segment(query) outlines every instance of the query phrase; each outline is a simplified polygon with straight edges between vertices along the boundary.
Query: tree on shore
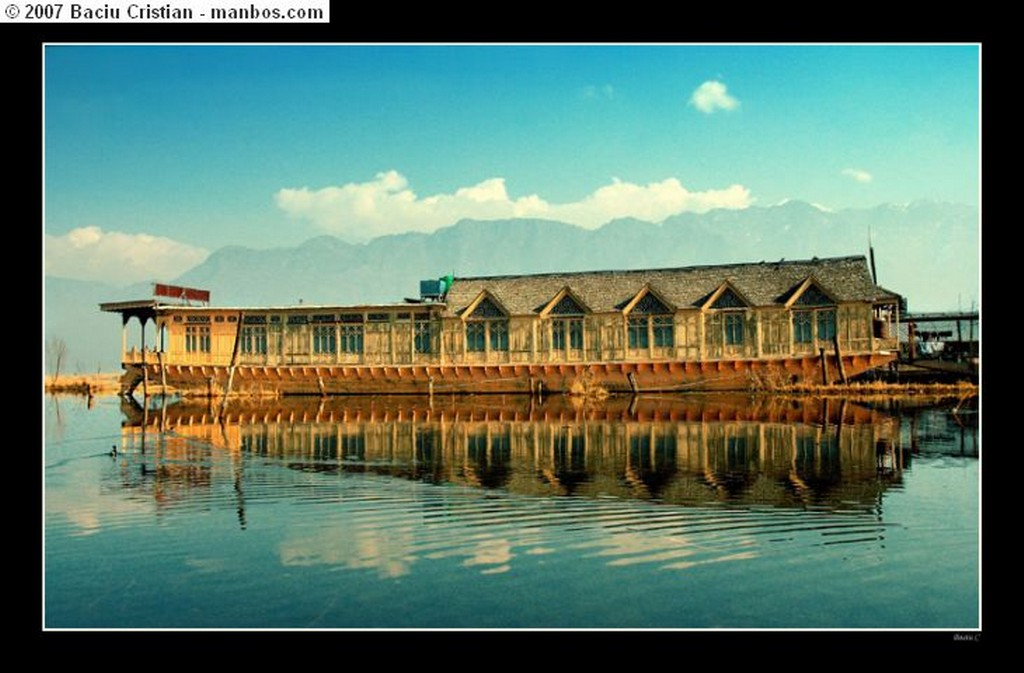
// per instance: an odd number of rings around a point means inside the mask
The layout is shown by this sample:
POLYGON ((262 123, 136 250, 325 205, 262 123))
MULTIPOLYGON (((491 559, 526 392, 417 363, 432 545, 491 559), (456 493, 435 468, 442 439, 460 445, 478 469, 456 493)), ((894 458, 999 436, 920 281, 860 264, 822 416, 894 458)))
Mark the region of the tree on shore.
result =
POLYGON ((66 357, 68 349, 66 343, 62 338, 56 337, 51 337, 47 342, 46 348, 47 360, 52 369, 53 375, 53 383, 56 383, 59 377, 61 368, 66 357))

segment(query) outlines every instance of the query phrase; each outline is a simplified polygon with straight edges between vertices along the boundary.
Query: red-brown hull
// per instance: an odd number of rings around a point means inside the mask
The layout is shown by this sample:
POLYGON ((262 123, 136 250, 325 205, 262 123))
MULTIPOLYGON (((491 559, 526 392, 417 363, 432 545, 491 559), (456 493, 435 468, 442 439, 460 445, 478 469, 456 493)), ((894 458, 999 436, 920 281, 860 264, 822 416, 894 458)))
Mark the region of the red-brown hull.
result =
POLYGON ((801 383, 835 383, 888 364, 896 358, 895 353, 843 355, 841 367, 833 354, 825 357, 824 367, 820 356, 754 360, 729 360, 694 362, 649 361, 645 362, 548 364, 357 366, 327 365, 258 366, 242 365, 235 367, 170 365, 162 368, 157 364, 125 364, 124 391, 164 384, 186 396, 250 395, 477 394, 591 393, 597 391, 612 393, 765 390, 801 383))

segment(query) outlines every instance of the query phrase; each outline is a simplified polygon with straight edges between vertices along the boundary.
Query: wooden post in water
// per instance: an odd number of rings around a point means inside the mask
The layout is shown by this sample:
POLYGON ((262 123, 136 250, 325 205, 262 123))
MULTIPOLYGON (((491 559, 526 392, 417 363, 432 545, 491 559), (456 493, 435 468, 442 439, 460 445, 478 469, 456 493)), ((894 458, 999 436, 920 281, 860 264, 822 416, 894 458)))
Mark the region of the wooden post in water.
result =
POLYGON ((962 322, 958 316, 957 323, 957 336, 958 340, 957 361, 961 360, 961 356, 964 352, 964 345, 962 337, 962 322))
POLYGON ((822 384, 826 386, 829 385, 827 373, 827 367, 825 353, 825 348, 819 348, 819 353, 821 366, 822 384))
POLYGON ((163 350, 157 352, 157 355, 160 372, 161 382, 161 394, 166 396, 166 368, 164 363, 163 354, 163 350))
POLYGON ((842 359, 838 337, 838 334, 833 334, 833 341, 837 363, 838 370, 840 379, 843 384, 847 384, 847 379, 842 359))
POLYGON ((144 402, 148 397, 148 370, 146 360, 145 328, 146 319, 141 317, 140 321, 142 326, 141 333, 141 348, 143 377, 143 390, 144 402))
POLYGON ((240 343, 243 326, 243 320, 244 314, 240 311, 237 318, 236 334, 234 342, 232 355, 228 373, 228 377, 222 405, 222 410, 227 404, 229 394, 230 396, 233 381, 233 377, 237 364, 240 348, 240 343))

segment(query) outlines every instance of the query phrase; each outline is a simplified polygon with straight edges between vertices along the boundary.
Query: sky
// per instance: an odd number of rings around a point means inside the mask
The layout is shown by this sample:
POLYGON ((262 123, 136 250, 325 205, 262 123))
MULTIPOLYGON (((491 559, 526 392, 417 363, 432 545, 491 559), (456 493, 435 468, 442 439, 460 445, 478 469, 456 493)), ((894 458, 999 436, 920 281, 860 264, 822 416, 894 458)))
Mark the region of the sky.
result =
POLYGON ((430 232, 465 218, 539 217, 595 228, 619 216, 659 222, 680 212, 764 206, 795 198, 834 210, 926 199, 980 205, 980 46, 971 44, 879 45, 44 45, 44 262, 46 274, 116 283, 176 277, 222 246, 290 247, 326 233, 354 243, 407 231, 430 232))

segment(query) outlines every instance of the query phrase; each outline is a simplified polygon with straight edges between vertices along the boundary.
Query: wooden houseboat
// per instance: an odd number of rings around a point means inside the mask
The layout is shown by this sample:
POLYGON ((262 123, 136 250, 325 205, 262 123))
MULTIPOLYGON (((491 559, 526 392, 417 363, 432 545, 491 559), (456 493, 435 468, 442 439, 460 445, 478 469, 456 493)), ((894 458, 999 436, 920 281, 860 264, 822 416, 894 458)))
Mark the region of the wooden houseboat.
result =
POLYGON ((887 364, 897 358, 900 296, 875 284, 864 256, 645 270, 582 272, 438 279, 421 282, 420 297, 387 304, 341 306, 213 307, 206 291, 158 285, 153 297, 144 300, 101 304, 100 309, 122 315, 123 392, 158 383, 187 395, 390 394, 621 392, 766 389, 799 382, 832 383, 887 364), (140 347, 127 348, 127 328, 133 317, 142 325, 140 347), (154 321, 157 344, 145 344, 147 322, 154 321))

